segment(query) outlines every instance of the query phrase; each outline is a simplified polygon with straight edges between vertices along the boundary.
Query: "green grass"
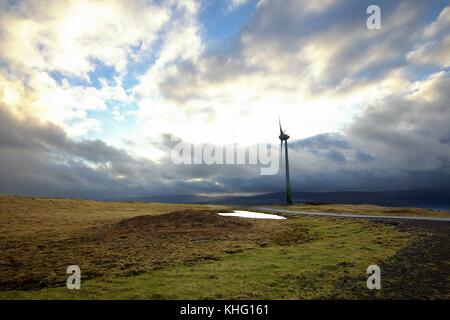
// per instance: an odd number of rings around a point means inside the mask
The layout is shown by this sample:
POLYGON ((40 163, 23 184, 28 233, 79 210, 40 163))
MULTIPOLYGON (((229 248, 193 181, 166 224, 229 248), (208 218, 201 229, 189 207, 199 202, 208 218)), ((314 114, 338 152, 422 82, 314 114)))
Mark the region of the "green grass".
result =
MULTIPOLYGON (((129 277, 106 277, 83 281, 81 290, 69 290, 63 287, 31 291, 0 291, 0 299, 292 299, 353 298, 353 292, 349 290, 338 290, 337 284, 344 279, 365 276, 367 266, 389 259, 412 239, 411 234, 397 230, 393 226, 366 221, 342 220, 323 218, 303 217, 293 219, 308 230, 310 241, 306 243, 260 247, 237 253, 220 255, 218 260, 190 264, 186 263, 170 266, 129 277)), ((361 281, 356 290, 369 293, 365 286, 365 281, 361 281)))

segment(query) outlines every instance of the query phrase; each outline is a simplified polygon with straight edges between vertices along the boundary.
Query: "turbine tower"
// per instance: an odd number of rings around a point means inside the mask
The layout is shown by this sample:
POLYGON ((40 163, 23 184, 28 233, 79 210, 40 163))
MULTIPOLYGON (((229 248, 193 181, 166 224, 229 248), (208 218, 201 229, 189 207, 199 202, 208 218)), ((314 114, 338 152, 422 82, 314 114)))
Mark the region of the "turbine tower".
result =
POLYGON ((293 204, 292 199, 291 188, 289 171, 288 152, 288 145, 287 141, 290 137, 282 130, 280 118, 279 121, 280 133, 279 138, 281 142, 280 149, 280 161, 282 158, 283 142, 284 140, 285 146, 285 164, 286 172, 285 176, 286 180, 286 204, 289 205, 293 204))

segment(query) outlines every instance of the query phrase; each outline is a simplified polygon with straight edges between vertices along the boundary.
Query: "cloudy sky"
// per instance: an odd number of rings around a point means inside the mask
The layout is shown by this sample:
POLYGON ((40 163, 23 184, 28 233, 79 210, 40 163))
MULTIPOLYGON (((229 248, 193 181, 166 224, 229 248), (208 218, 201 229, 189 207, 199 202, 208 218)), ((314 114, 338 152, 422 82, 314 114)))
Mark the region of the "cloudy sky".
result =
POLYGON ((291 177, 294 191, 450 189, 450 1, 281 0, 153 1, 25 1, 1 0, 0 6, 0 193, 101 198, 167 194, 246 193, 282 191, 283 175, 261 176, 256 165, 174 165, 169 155, 176 141, 221 146, 237 143, 243 147, 261 143, 278 144, 278 114, 290 136, 291 177), (380 5, 382 30, 368 30, 366 8, 372 4, 380 5))

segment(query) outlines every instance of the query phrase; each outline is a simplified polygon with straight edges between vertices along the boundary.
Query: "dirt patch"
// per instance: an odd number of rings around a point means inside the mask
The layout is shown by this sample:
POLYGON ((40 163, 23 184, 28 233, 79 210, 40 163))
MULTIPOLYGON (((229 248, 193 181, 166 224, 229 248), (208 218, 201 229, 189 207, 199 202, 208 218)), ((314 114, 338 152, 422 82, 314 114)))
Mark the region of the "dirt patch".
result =
POLYGON ((182 233, 192 231, 199 232, 211 230, 218 231, 225 229, 229 232, 240 232, 247 228, 251 228, 253 224, 244 219, 229 217, 224 217, 212 212, 201 212, 189 210, 175 212, 157 216, 153 216, 145 215, 123 220, 113 226, 112 230, 116 232, 123 232, 127 233, 132 232, 170 233, 182 233))
POLYGON ((417 239, 397 253, 394 257, 387 261, 382 261, 378 263, 382 273, 382 289, 370 292, 366 287, 367 275, 362 273, 358 278, 345 277, 337 283, 335 293, 328 298, 345 298, 349 296, 355 299, 450 299, 450 246, 449 242, 450 228, 450 223, 415 221, 394 222, 386 223, 417 235, 417 239))
POLYGON ((28 290, 65 285, 67 265, 80 265, 83 280, 100 277, 117 276, 130 276, 176 264, 193 264, 210 260, 219 260, 224 255, 274 245, 286 245, 311 241, 308 230, 295 219, 279 220, 261 220, 219 216, 215 210, 184 210, 160 215, 145 215, 124 219, 118 222, 82 230, 65 239, 57 240, 45 240, 39 239, 33 242, 17 239, 0 242, 0 249, 3 253, 0 262, 1 275, 0 280, 0 290, 10 290, 15 289, 28 290))
POLYGON ((450 299, 450 223, 428 222, 417 223, 409 222, 398 225, 401 229, 411 229, 420 234, 419 239, 399 252, 394 258, 386 262, 380 263, 380 268, 385 271, 384 291, 378 296, 383 299, 450 299))

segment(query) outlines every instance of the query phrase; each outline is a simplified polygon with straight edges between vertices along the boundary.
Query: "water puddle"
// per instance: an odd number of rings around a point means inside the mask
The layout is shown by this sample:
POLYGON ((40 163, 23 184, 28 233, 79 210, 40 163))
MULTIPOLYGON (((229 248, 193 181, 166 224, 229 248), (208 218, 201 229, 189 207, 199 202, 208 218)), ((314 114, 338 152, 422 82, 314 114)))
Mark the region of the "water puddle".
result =
POLYGON ((219 215, 224 216, 229 216, 245 218, 264 219, 274 219, 278 220, 285 219, 287 218, 278 215, 261 213, 259 212, 255 212, 239 210, 235 210, 231 213, 218 213, 219 215))

